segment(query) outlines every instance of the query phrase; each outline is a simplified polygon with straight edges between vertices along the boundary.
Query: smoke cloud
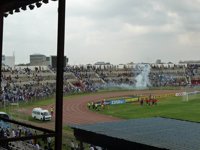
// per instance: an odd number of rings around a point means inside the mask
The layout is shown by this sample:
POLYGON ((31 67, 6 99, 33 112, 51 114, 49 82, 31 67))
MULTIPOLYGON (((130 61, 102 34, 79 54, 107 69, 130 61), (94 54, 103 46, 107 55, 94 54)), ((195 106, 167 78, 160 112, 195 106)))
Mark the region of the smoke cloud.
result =
POLYGON ((149 87, 150 86, 151 86, 149 79, 149 75, 150 71, 151 68, 149 64, 139 64, 136 66, 136 70, 138 70, 139 74, 137 75, 135 79, 136 81, 135 87, 138 89, 144 89, 149 87))

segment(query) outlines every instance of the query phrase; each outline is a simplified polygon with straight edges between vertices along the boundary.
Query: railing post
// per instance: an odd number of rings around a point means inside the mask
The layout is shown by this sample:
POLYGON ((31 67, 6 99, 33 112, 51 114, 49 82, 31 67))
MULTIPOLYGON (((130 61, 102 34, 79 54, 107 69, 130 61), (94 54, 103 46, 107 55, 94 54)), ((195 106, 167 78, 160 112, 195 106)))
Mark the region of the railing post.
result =
POLYGON ((4 23, 3 12, 0 8, 0 94, 2 94, 2 89, 1 85, 2 87, 2 82, 1 78, 2 74, 2 59, 3 45, 3 25, 4 23))
POLYGON ((56 111, 55 128, 56 132, 55 141, 55 150, 62 150, 62 123, 63 123, 62 119, 63 113, 63 80, 64 56, 64 52, 65 34, 65 0, 59 0, 58 3, 58 26, 57 45, 57 66, 56 87, 56 111))

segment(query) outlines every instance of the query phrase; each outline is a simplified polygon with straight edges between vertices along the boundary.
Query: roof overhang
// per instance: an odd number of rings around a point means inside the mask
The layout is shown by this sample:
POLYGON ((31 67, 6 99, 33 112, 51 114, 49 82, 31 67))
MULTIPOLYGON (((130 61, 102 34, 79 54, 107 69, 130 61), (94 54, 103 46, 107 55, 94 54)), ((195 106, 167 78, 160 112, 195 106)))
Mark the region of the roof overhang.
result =
MULTIPOLYGON (((36 7, 40 7, 42 3, 48 4, 47 3, 51 0, 0 0, 0 11, 4 13, 4 14, 8 14, 9 12, 13 13, 14 12, 19 12, 19 10, 23 8, 24 9, 26 9, 26 7, 31 5, 36 4, 36 7)), ((57 0, 53 0, 51 1, 55 1, 57 0)))

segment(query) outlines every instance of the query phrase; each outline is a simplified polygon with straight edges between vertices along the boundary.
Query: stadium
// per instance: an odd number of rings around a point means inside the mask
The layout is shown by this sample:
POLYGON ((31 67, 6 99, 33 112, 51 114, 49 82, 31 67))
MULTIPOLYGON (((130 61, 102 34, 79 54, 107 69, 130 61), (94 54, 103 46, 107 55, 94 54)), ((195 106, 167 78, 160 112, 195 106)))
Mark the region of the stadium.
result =
MULTIPOLYGON (((197 150, 200 148, 199 139, 200 130, 199 105, 200 65, 199 61, 182 61, 178 63, 162 63, 160 60, 155 63, 128 63, 116 65, 110 63, 98 62, 93 64, 83 65, 72 65, 68 64, 68 59, 64 54, 65 20, 65 0, 58 0, 58 20, 57 43, 57 56, 51 56, 47 57, 42 54, 36 54, 30 55, 30 64, 14 65, 14 56, 9 57, 2 55, 3 43, 3 22, 5 18, 16 13, 30 9, 39 8, 44 4, 51 3, 47 0, 2 0, 0 3, 0 63, 1 68, 0 72, 1 80, 0 111, 0 149, 17 150, 63 150, 67 149, 80 150, 116 150, 131 149, 144 150, 169 149, 180 150, 184 149, 189 150, 197 150)), ((175 15, 169 14, 174 17, 175 15)))
MULTIPOLYGON (((197 105, 199 104, 197 100, 199 96, 198 87, 199 80, 198 73, 194 74, 190 72, 198 72, 199 68, 199 64, 164 64, 160 65, 152 64, 135 64, 133 65, 125 65, 122 67, 110 65, 96 66, 97 65, 81 66, 66 66, 64 70, 64 80, 63 91, 64 95, 63 108, 63 124, 65 128, 73 127, 73 128, 78 139, 71 135, 64 135, 69 137, 64 143, 70 147, 71 140, 76 141, 80 138, 78 130, 80 125, 88 125, 92 124, 97 125, 100 123, 119 122, 129 119, 136 118, 162 117, 199 122, 199 118, 195 114, 192 118, 188 113, 188 109, 192 109, 191 103, 197 105), (153 102, 146 103, 146 99, 158 99, 157 104, 154 105, 153 102), (98 109, 92 108, 88 108, 88 103, 92 103, 97 104, 98 109), (180 108, 180 112, 167 113, 168 109, 174 111, 180 108), (188 106, 186 110, 181 110, 181 105, 188 106), (151 109, 156 112, 149 114, 147 109, 151 109), (173 106, 169 109, 167 105, 176 105, 173 110, 173 106), (138 110, 143 106, 145 110, 138 110), (136 115, 134 111, 140 111, 136 115), (164 109, 164 112, 163 112, 159 109, 164 109), (119 113, 120 110, 125 113, 119 113), (142 100, 144 104, 140 104, 142 100), (101 106, 102 102, 104 106, 101 106)), ((24 122, 44 127, 50 129, 54 129, 55 116, 53 116, 51 121, 47 122, 36 121, 31 116, 32 109, 36 107, 41 107, 50 111, 51 107, 55 108, 55 102, 54 97, 56 89, 55 78, 56 78, 55 69, 49 68, 42 70, 27 68, 14 70, 5 65, 2 69, 2 75, 3 91, 1 98, 3 101, 2 106, 4 106, 2 110, 7 112, 13 117, 24 122)), ((66 132, 72 132, 72 129, 66 129, 66 132)), ((194 111, 191 110, 191 116, 194 111)), ((102 144, 91 141, 97 144, 102 144)))

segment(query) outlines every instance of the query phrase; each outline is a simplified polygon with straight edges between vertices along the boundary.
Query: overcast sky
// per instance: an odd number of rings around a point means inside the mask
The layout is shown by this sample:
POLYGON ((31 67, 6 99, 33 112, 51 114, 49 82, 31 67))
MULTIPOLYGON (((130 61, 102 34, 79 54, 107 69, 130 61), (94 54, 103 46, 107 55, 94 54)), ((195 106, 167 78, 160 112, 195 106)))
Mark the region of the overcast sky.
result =
MULTIPOLYGON (((200 60, 200 0, 67 0, 66 11, 66 26, 65 53, 69 58, 69 64, 82 64, 93 63, 100 61, 110 62, 114 64, 133 62, 155 62, 156 59, 160 59, 165 62, 172 62, 176 63, 180 60, 200 60)), ((29 62, 29 55, 37 53, 48 55, 56 55, 57 31, 57 2, 50 1, 50 4, 43 4, 41 8, 27 11, 8 16, 4 22, 4 45, 3 50, 5 55, 13 55, 15 52, 16 63, 25 63, 29 62)))

